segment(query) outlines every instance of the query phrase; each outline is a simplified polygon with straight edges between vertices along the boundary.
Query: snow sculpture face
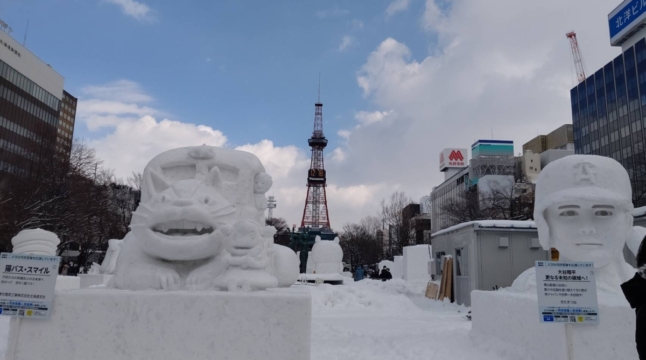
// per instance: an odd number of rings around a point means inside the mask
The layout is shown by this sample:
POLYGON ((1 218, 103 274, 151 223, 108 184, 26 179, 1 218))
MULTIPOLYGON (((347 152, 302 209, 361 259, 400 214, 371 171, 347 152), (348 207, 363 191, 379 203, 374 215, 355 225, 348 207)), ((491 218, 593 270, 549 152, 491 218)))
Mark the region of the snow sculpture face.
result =
POLYGON ((564 259, 572 261, 592 261, 597 269, 603 267, 616 259, 623 259, 622 250, 631 232, 633 222, 632 190, 627 172, 619 163, 610 158, 588 155, 572 155, 551 163, 543 169, 537 180, 535 218, 539 233, 539 239, 544 249, 555 247, 564 259))
POLYGON ((228 234, 226 241, 226 251, 234 256, 245 256, 253 249, 263 244, 264 240, 262 232, 261 234, 260 226, 257 222, 250 220, 246 220, 236 223, 232 230, 223 230, 228 234))
POLYGON ((315 243, 312 248, 311 255, 314 262, 314 270, 317 274, 342 273, 342 267, 343 251, 339 243, 338 237, 331 241, 322 241, 318 235, 315 239, 315 243))
POLYGON ((222 196, 220 188, 221 182, 219 169, 214 166, 202 180, 194 179, 179 180, 169 184, 163 177, 153 170, 149 171, 149 190, 153 195, 149 201, 141 204, 133 215, 131 227, 134 234, 141 242, 141 247, 144 252, 153 257, 168 260, 196 260, 211 257, 219 251, 222 234, 216 230, 226 223, 232 221, 235 215, 235 207, 222 196))
POLYGON ((273 183, 271 176, 265 173, 260 173, 255 176, 254 183, 254 193, 257 194, 263 194, 267 192, 271 187, 273 183))

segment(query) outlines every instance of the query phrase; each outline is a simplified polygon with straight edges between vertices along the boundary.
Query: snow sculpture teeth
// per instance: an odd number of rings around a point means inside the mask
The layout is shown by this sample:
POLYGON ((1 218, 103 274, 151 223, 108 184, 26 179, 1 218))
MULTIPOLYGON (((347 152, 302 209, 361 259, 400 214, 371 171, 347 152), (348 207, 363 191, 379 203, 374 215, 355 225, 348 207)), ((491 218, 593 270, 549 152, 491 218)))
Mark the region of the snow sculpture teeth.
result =
POLYGON ((152 230, 155 232, 163 234, 169 236, 199 236, 213 233, 214 230, 212 226, 206 225, 200 222, 196 222, 187 220, 181 220, 177 221, 171 221, 159 224, 154 226, 152 230))

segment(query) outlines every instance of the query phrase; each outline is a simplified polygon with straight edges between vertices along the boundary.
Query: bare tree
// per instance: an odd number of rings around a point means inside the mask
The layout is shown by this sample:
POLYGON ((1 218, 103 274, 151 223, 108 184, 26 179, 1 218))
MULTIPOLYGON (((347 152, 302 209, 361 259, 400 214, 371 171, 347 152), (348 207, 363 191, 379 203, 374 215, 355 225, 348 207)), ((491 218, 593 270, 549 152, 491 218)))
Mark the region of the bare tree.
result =
POLYGON ((405 207, 413 202, 404 192, 398 192, 393 193, 388 200, 384 199, 381 202, 381 211, 380 216, 385 225, 394 229, 390 236, 392 255, 401 255, 403 247, 410 245, 413 241, 410 235, 410 225, 403 215, 402 211, 405 207))
POLYGON ((375 264, 383 259, 382 244, 377 239, 377 233, 380 229, 380 222, 378 218, 373 216, 369 216, 360 220, 359 224, 344 224, 342 233, 340 235, 340 244, 344 252, 344 260, 353 266, 371 264, 375 264))

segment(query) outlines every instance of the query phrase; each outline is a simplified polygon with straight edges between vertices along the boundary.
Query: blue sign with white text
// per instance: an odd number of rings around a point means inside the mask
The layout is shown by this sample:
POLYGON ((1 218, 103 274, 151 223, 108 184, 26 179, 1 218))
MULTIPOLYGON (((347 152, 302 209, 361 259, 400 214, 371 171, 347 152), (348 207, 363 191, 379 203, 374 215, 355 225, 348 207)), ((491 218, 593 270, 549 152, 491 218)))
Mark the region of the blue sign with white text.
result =
POLYGON ((617 35, 618 33, 627 28, 640 16, 646 12, 646 0, 633 0, 628 3, 618 12, 613 16, 609 18, 609 23, 610 35, 611 39, 617 35))

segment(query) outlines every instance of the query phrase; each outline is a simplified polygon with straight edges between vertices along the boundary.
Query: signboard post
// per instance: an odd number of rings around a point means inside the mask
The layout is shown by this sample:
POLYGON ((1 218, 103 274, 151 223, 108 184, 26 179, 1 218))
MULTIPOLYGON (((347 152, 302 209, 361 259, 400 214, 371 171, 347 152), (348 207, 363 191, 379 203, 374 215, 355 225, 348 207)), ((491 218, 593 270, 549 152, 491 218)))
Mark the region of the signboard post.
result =
POLYGON ((540 323, 588 324, 598 324, 599 320, 596 285, 593 262, 568 262, 536 261, 536 274, 539 316, 540 323))
POLYGON ((60 258, 56 256, 4 253, 0 253, 0 271, 2 271, 0 281, 0 315, 4 315, 37 319, 45 319, 49 318, 52 306, 60 258))

